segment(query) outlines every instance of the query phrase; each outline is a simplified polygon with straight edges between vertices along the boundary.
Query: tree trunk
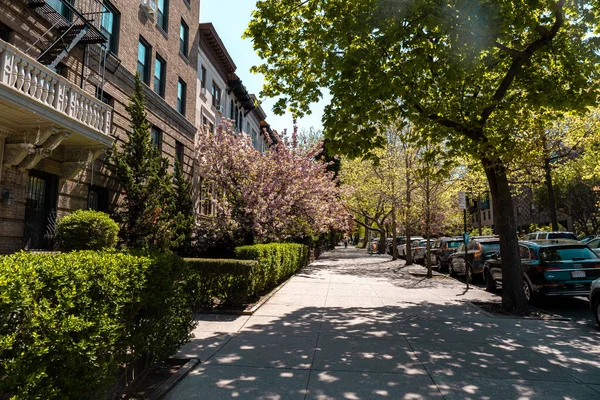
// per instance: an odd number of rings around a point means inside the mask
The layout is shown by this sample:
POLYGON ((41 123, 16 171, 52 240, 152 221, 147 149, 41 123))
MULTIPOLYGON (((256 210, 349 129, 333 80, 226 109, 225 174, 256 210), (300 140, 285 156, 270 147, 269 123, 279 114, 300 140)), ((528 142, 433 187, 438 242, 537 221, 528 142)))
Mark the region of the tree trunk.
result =
POLYGON ((559 230, 557 217, 555 197, 553 186, 551 171, 550 159, 545 157, 544 161, 545 183, 547 188, 548 194, 548 203, 549 215, 553 232, 559 230))
POLYGON ((480 198, 478 195, 477 200, 477 205, 476 209, 478 224, 478 230, 479 236, 482 236, 482 220, 481 209, 480 198))
POLYGON ((408 156, 409 155, 405 155, 406 177, 406 216, 405 220, 406 228, 406 245, 405 249, 406 259, 406 265, 412 265, 412 255, 410 238, 411 236, 411 224, 409 220, 411 216, 411 189, 410 166, 410 162, 408 156))
POLYGON ((482 162, 488 181, 491 193, 495 218, 495 231, 500 237, 500 243, 502 266, 502 305, 505 310, 516 313, 523 313, 527 306, 523 288, 523 279, 517 235, 517 230, 513 204, 505 167, 500 160, 492 160, 488 158, 482 158, 482 162))
POLYGON ((386 246, 386 230, 387 229, 383 228, 379 230, 380 236, 380 238, 378 246, 378 254, 385 254, 386 246))
POLYGON ((430 177, 426 175, 425 180, 425 192, 426 200, 425 198, 426 210, 425 208, 426 215, 425 228, 426 234, 425 236, 426 240, 426 244, 425 261, 427 269, 427 278, 432 278, 432 268, 430 260, 430 245, 429 241, 430 237, 431 211, 432 213, 430 190, 431 192, 430 183, 430 177))
POLYGON ((365 233, 363 241, 363 248, 369 250, 367 246, 368 246, 369 242, 369 237, 370 231, 367 227, 369 224, 368 217, 365 216, 364 224, 365 228, 365 233))
POLYGON ((392 223, 392 260, 397 260, 398 256, 397 245, 397 237, 396 216, 396 211, 395 206, 392 206, 391 225, 392 223))

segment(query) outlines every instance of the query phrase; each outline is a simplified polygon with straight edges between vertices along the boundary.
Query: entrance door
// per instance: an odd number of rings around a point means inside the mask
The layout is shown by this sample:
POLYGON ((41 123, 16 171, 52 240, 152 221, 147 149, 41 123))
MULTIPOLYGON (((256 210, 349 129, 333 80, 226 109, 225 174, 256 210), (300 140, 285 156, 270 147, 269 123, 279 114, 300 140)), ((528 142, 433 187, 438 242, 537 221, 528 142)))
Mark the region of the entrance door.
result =
POLYGON ((58 176, 38 171, 32 170, 29 174, 27 190, 25 217, 24 244, 24 248, 28 250, 51 250, 54 243, 54 233, 56 222, 56 212, 58 189, 58 176))

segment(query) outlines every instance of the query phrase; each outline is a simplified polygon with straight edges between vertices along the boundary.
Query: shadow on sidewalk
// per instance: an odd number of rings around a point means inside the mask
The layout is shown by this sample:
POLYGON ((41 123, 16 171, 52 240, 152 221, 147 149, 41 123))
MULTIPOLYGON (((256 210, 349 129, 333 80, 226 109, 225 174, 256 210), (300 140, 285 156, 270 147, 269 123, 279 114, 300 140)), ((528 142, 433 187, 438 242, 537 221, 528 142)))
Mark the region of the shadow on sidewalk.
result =
MULTIPOLYGON (((562 321, 549 321, 489 318, 463 303, 452 302, 437 304, 425 300, 384 307, 297 307, 289 312, 261 311, 251 317, 242 317, 239 330, 207 332, 206 337, 193 340, 181 350, 183 355, 206 351, 201 364, 168 395, 169 399, 305 399, 406 399, 463 398, 477 399, 512 398, 544 399, 555 398, 584 399, 600 398, 600 332, 584 329, 562 321), (209 349, 203 347, 210 343, 214 346, 209 349)), ((216 317, 203 317, 199 322, 199 331, 216 317)), ((228 322, 236 321, 230 315, 228 322)))

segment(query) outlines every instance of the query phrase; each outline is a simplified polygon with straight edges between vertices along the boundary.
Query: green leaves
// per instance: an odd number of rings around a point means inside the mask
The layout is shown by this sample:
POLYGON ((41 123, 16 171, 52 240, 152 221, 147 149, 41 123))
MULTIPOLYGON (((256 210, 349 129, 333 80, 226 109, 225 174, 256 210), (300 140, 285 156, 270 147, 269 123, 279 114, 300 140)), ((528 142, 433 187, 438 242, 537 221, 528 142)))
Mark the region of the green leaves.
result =
POLYGON ((14 399, 85 399, 102 397, 117 378, 117 373, 124 364, 132 364, 143 356, 153 359, 160 359, 171 355, 187 340, 193 321, 185 280, 187 269, 182 260, 172 256, 138 256, 109 252, 82 251, 60 254, 43 254, 21 253, 0 257, 0 352, 0 392, 12 394, 14 399))

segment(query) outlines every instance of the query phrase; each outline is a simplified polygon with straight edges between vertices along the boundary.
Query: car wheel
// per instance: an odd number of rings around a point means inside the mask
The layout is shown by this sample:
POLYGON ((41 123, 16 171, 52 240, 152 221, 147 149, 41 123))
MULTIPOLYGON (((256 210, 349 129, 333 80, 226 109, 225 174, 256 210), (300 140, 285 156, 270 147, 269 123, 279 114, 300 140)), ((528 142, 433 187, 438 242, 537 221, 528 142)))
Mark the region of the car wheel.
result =
POLYGON ((489 269, 484 270, 484 277, 486 285, 486 286, 485 290, 491 293, 495 293, 497 291, 497 287, 496 283, 493 279, 493 278, 489 269))
POLYGON ((439 257, 436 257, 436 262, 437 268, 439 272, 442 272, 442 266, 441 261, 439 257))
POLYGON ((523 281, 523 289, 524 293, 527 303, 530 303, 533 298, 533 291, 530 284, 529 283, 528 281, 524 276, 523 281))
POLYGON ((600 328, 600 298, 598 298, 597 300, 596 298, 593 308, 595 316, 595 318, 599 328, 600 328))
POLYGON ((455 277, 457 274, 455 270, 454 269, 452 262, 449 262, 449 266, 448 267, 449 271, 449 275, 453 277, 455 277))

